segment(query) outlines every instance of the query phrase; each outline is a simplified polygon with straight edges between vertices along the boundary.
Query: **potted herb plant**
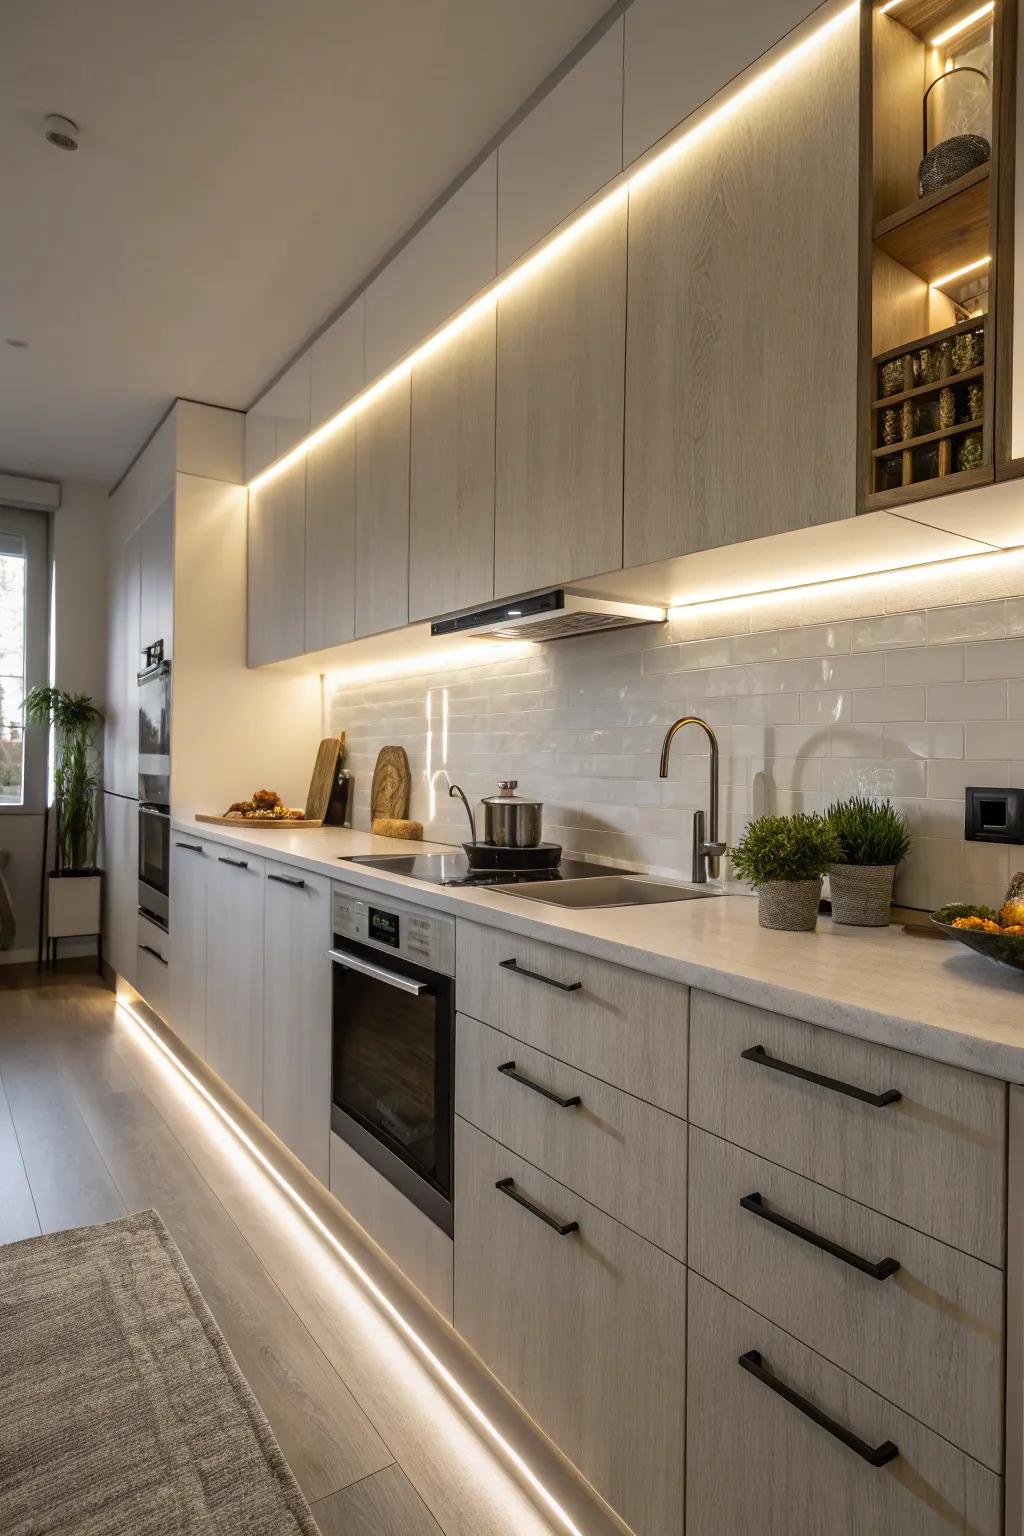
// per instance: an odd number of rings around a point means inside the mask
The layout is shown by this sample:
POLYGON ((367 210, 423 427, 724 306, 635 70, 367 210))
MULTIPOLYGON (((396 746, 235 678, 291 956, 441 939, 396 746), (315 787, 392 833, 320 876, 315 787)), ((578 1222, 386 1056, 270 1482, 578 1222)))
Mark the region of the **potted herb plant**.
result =
POLYGON ((816 927, 823 876, 841 857, 839 841, 833 826, 818 814, 799 813, 790 816, 768 815, 753 820, 731 852, 733 867, 739 876, 757 887, 759 925, 766 928, 794 931, 812 931, 816 927))
POLYGON ((60 870, 78 873, 93 871, 96 865, 98 821, 98 798, 101 782, 96 737, 103 716, 91 697, 83 693, 71 694, 52 686, 40 685, 29 690, 24 703, 26 721, 32 725, 52 725, 54 732, 54 799, 58 818, 60 870))
POLYGON ((887 801, 876 802, 866 798, 853 798, 831 805, 825 817, 835 832, 842 850, 842 859, 828 868, 833 918, 836 923, 860 926, 888 926, 896 868, 909 851, 911 844, 906 818, 887 801))

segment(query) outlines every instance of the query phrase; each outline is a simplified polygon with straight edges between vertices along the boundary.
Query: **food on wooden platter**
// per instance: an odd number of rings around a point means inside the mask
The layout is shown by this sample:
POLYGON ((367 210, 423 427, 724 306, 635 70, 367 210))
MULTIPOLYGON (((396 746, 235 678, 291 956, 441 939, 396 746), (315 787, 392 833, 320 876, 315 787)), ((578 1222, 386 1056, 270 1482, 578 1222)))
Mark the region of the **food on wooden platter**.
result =
POLYGON ((256 790, 251 799, 233 802, 224 814, 227 819, 268 821, 303 820, 304 810, 288 808, 281 800, 276 791, 264 788, 256 790))

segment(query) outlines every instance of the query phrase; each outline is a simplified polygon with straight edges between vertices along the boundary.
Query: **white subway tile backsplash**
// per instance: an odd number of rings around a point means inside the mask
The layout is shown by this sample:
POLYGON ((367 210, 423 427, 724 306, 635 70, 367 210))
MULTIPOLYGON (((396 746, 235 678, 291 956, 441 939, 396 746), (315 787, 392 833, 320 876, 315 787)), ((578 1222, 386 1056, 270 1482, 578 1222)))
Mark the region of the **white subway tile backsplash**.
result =
POLYGON ((1024 866, 1024 851, 1007 854, 1002 845, 967 845, 963 838, 964 790, 969 785, 1024 785, 1024 555, 983 557, 898 578, 866 578, 677 612, 668 623, 561 642, 476 667, 325 689, 325 728, 348 732, 348 763, 355 774, 355 825, 369 826, 368 787, 378 748, 389 741, 406 746, 414 780, 411 811, 438 841, 462 841, 464 819, 445 793, 452 778, 476 800, 508 773, 545 802, 545 834, 574 852, 633 869, 688 876, 693 810, 707 803, 707 744, 700 730, 683 731, 675 738, 668 780, 658 778, 658 755, 665 730, 682 713, 708 719, 721 740, 722 834, 734 843, 752 813, 824 810, 833 799, 850 794, 892 797, 907 814, 917 846, 899 875, 898 900, 927 908, 949 899, 1000 900, 1008 867, 1024 866))

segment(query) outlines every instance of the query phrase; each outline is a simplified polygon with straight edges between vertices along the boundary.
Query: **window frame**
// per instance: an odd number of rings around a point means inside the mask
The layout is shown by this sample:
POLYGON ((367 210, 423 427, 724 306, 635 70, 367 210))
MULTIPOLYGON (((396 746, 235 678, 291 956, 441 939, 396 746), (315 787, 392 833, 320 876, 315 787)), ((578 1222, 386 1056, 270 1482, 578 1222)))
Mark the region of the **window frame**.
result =
MULTIPOLYGON (((23 540, 26 558, 24 691, 48 681, 50 612, 49 517, 46 513, 16 508, 0 503, 0 533, 23 540)), ((49 730, 42 726, 25 726, 22 799, 20 804, 0 804, 0 817, 44 813, 47 807, 47 774, 49 730)))

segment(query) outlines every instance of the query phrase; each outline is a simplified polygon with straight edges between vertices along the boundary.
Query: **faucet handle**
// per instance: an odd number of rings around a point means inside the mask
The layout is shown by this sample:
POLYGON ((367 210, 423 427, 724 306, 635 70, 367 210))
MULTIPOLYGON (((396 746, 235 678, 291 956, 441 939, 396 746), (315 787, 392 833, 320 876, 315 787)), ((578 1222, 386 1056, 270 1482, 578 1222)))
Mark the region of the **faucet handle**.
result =
POLYGON ((704 841, 701 845, 702 850, 707 857, 712 858, 719 858, 725 855, 728 850, 728 845, 724 842, 717 841, 711 842, 704 841))

